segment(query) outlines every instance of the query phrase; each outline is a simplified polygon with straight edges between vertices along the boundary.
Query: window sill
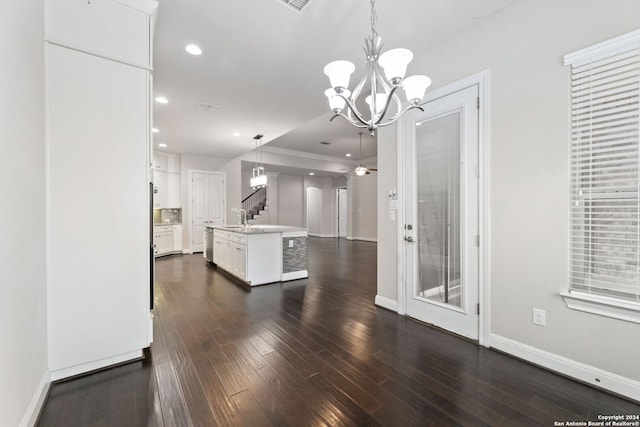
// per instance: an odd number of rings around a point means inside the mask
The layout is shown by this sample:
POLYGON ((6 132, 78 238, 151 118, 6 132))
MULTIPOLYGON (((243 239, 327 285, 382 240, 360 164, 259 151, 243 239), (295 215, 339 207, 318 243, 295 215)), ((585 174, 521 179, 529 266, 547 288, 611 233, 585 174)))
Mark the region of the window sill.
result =
POLYGON ((569 309, 577 310, 599 315, 640 324, 640 303, 629 301, 622 301, 618 299, 602 296, 597 296, 590 294, 573 291, 571 292, 562 292, 560 293, 569 309))

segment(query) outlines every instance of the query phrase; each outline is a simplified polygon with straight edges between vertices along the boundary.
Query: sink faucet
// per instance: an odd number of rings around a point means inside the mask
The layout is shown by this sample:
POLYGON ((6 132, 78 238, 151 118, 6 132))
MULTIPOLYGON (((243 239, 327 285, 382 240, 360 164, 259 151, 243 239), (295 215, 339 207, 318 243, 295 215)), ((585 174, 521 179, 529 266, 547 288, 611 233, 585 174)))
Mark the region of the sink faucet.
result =
POLYGON ((247 211, 241 208, 239 209, 240 215, 239 213, 240 219, 240 224, 238 225, 247 226, 249 225, 247 221, 246 212, 247 211))

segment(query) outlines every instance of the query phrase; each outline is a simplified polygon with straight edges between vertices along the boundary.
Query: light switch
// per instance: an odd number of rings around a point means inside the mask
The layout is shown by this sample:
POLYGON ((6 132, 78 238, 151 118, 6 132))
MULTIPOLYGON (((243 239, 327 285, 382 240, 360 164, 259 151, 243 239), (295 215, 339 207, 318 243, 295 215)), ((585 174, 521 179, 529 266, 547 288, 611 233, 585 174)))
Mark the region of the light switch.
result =
POLYGON ((396 210, 391 209, 390 211, 389 209, 389 221, 395 222, 396 220, 396 210))

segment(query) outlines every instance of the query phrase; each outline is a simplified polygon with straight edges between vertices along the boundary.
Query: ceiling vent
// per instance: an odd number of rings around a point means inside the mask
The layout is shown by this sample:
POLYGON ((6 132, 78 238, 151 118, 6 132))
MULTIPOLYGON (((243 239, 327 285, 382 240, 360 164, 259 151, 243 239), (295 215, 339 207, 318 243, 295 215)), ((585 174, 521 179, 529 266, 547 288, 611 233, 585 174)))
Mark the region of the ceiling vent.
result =
POLYGON ((221 107, 220 106, 204 102, 200 102, 198 105, 198 108, 205 111, 214 112, 218 111, 221 107))
POLYGON ((313 0, 280 0, 278 1, 284 4, 290 8, 296 10, 296 11, 301 12, 303 8, 309 4, 313 0))

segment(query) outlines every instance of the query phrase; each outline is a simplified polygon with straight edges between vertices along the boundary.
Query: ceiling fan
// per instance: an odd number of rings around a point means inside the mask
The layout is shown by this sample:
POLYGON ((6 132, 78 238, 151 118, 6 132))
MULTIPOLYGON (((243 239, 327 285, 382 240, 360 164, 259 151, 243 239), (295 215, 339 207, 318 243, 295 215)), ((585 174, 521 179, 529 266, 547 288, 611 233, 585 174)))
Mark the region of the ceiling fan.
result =
POLYGON ((363 132, 358 132, 360 140, 360 162, 358 166, 354 169, 354 173, 358 176, 362 176, 366 174, 370 174, 372 170, 373 171, 377 171, 377 168, 368 168, 362 165, 362 138, 363 132))

